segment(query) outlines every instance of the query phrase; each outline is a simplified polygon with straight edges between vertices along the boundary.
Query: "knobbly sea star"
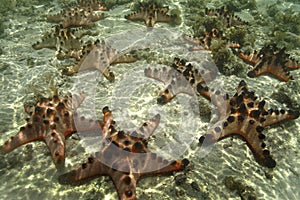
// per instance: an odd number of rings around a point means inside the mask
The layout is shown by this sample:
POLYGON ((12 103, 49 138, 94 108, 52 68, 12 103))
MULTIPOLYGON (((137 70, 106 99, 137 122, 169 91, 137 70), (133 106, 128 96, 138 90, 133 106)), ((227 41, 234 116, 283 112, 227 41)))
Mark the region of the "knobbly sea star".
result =
POLYGON ((80 95, 74 95, 71 97, 67 97, 60 99, 56 94, 52 99, 43 98, 33 106, 24 106, 26 113, 31 116, 25 120, 27 120, 27 124, 21 127, 19 132, 4 143, 0 150, 2 154, 7 154, 20 146, 35 141, 44 141, 50 150, 54 163, 58 169, 64 167, 65 157, 65 142, 66 138, 75 132, 87 130, 96 130, 100 128, 99 122, 80 118, 76 114, 76 110, 84 99, 86 95, 82 94, 80 95), (81 123, 80 126, 74 123, 78 121, 81 123))
POLYGON ((98 0, 78 0, 77 3, 79 6, 80 7, 90 8, 94 11, 107 11, 108 9, 104 6, 102 5, 102 1, 98 0))
POLYGON ((38 50, 44 48, 54 49, 58 51, 59 50, 68 50, 70 51, 76 49, 80 49, 83 45, 83 41, 82 43, 81 38, 85 35, 89 34, 89 32, 78 28, 64 28, 60 25, 54 25, 56 26, 52 27, 51 31, 46 33, 42 38, 42 40, 37 42, 31 46, 36 50, 38 50))
POLYGON ((64 28, 76 26, 85 26, 90 27, 94 24, 93 23, 97 21, 105 18, 104 14, 103 13, 99 14, 95 14, 92 9, 93 8, 78 7, 74 7, 76 8, 68 8, 55 15, 50 15, 47 17, 47 21, 52 22, 59 23, 64 28))
POLYGON ((265 127, 280 123, 281 122, 295 119, 299 117, 299 112, 290 110, 279 109, 273 109, 265 110, 265 100, 258 101, 257 98, 253 92, 248 90, 247 85, 244 81, 241 81, 237 89, 237 93, 230 99, 228 94, 224 95, 218 90, 210 90, 206 87, 198 87, 200 93, 213 102, 219 111, 219 119, 208 131, 204 136, 200 137, 199 142, 202 144, 210 144, 221 140, 229 136, 237 135, 243 138, 253 153, 255 157, 260 164, 269 168, 273 168, 277 165, 270 153, 266 148, 266 144, 264 143, 265 135, 262 133, 265 127), (221 98, 225 103, 218 103, 221 98))
POLYGON ((140 10, 131 14, 125 16, 126 19, 133 21, 144 21, 147 27, 154 27, 155 23, 160 22, 169 22, 176 21, 174 20, 178 17, 175 15, 169 15, 166 13, 170 10, 169 9, 166 5, 166 7, 158 7, 154 4, 153 4, 146 7, 140 7, 140 10))
POLYGON ((222 21, 223 25, 227 28, 229 28, 233 26, 235 26, 247 24, 247 23, 242 20, 232 12, 224 7, 222 7, 218 9, 210 9, 206 8, 205 11, 206 16, 209 16, 217 18, 217 20, 218 20, 222 21))
POLYGON ((149 77, 162 82, 167 86, 158 98, 157 101, 160 104, 165 104, 173 99, 177 95, 181 93, 185 93, 191 95, 195 93, 198 94, 197 86, 202 83, 212 81, 216 77, 217 73, 216 71, 210 70, 204 68, 200 69, 196 69, 192 64, 187 62, 183 59, 175 58, 173 63, 171 67, 153 68, 147 68, 144 70, 145 76, 149 77))
POLYGON ((221 22, 223 26, 221 27, 217 27, 215 23, 205 25, 205 33, 202 35, 196 35, 192 37, 185 35, 183 35, 184 39, 185 39, 189 42, 197 46, 191 48, 191 50, 211 50, 211 45, 213 41, 218 40, 224 40, 225 43, 226 41, 226 46, 229 48, 240 48, 241 46, 238 42, 234 42, 227 38, 225 34, 224 28, 228 28, 247 24, 247 23, 243 21, 232 12, 225 8, 226 7, 222 7, 218 9, 210 9, 206 8, 205 11, 205 18, 210 18, 214 20, 215 21, 219 21, 221 22))
POLYGON ((270 73, 274 75, 279 80, 287 82, 288 81, 292 78, 288 70, 289 69, 291 70, 300 68, 299 62, 291 58, 289 58, 289 55, 285 53, 286 48, 279 49, 276 45, 266 45, 268 46, 264 46, 261 50, 250 53, 244 54, 246 53, 239 53, 239 57, 244 61, 249 64, 253 66, 253 69, 248 72, 248 76, 252 78, 266 73, 270 73))
POLYGON ((257 101, 257 98, 254 94, 254 92, 249 91, 245 82, 241 81, 237 90, 237 93, 230 99, 228 94, 222 94, 220 90, 210 90, 206 87, 203 86, 204 79, 203 78, 206 73, 206 80, 212 79, 212 73, 208 71, 197 72, 195 68, 190 64, 186 64, 183 60, 176 59, 173 67, 181 70, 177 70, 181 75, 174 79, 173 76, 174 72, 165 68, 159 69, 145 69, 145 75, 147 76, 166 83, 170 83, 158 99, 158 103, 164 104, 172 100, 178 93, 185 93, 191 95, 191 87, 193 88, 196 93, 205 97, 211 101, 217 108, 218 112, 218 120, 208 132, 206 135, 200 138, 201 144, 207 137, 206 144, 210 144, 232 135, 238 135, 244 138, 257 159, 259 163, 270 168, 274 168, 276 164, 272 157, 267 149, 265 149, 266 145, 263 141, 266 137, 261 133, 265 127, 282 122, 298 118, 299 114, 297 111, 272 109, 266 110, 265 107, 265 100, 257 101), (183 77, 188 81, 183 81, 183 77), (172 79, 171 84, 170 79, 172 79))
POLYGON ((135 62, 136 58, 129 56, 123 55, 117 52, 117 50, 112 48, 107 45, 104 41, 97 40, 93 43, 87 43, 81 50, 77 51, 68 51, 64 53, 60 52, 61 55, 65 57, 71 57, 75 58, 79 61, 77 69, 73 69, 66 72, 68 74, 77 73, 75 72, 82 71, 92 69, 96 69, 100 71, 110 82, 113 82, 116 76, 111 72, 109 67, 111 64, 122 63, 126 63, 135 62))
POLYGON ((103 147, 101 151, 96 152, 94 156, 88 158, 88 162, 81 165, 81 167, 65 174, 61 175, 59 178, 59 182, 63 184, 76 184, 80 183, 84 180, 90 178, 103 175, 110 176, 116 188, 120 200, 129 200, 137 199, 136 194, 136 186, 137 182, 142 176, 154 174, 164 174, 182 170, 190 163, 187 159, 169 161, 162 158, 153 153, 151 153, 147 146, 149 137, 153 134, 160 121, 160 115, 157 115, 144 124, 138 129, 129 134, 123 131, 118 131, 114 128, 111 111, 106 106, 103 110, 104 115, 103 136, 102 140, 103 142, 103 147))
POLYGON ((196 37, 192 37, 185 35, 183 35, 183 38, 189 42, 197 46, 195 47, 193 47, 189 49, 194 51, 203 50, 211 50, 211 46, 213 41, 216 40, 224 40, 222 41, 226 42, 226 46, 229 48, 239 48, 241 47, 240 44, 233 42, 229 41, 224 35, 223 32, 218 30, 218 29, 215 28, 210 31, 208 31, 202 36, 196 37))

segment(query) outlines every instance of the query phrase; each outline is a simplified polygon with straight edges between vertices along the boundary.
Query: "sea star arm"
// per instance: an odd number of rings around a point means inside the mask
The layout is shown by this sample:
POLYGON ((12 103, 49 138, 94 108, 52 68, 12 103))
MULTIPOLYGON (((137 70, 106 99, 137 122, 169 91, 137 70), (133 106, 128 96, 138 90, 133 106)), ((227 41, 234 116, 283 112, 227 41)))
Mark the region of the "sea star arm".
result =
POLYGON ((188 80, 180 74, 178 75, 172 79, 168 86, 167 86, 163 92, 159 98, 158 96, 157 102, 160 104, 164 104, 171 101, 174 98, 179 94, 182 93, 188 94, 188 95, 192 96, 195 94, 193 89, 188 80))
POLYGON ((201 140, 208 144, 219 141, 229 136, 234 135, 240 136, 244 139, 259 163, 269 168, 274 168, 277 164, 270 154, 270 152, 266 149, 266 145, 263 141, 266 136, 261 133, 263 129, 260 123, 250 119, 239 117, 239 115, 233 114, 228 117, 227 119, 220 121, 213 126, 208 132, 201 140))
POLYGON ((141 138, 148 140, 150 136, 154 133, 155 130, 158 126, 160 122, 160 116, 161 115, 157 114, 152 118, 150 119, 146 122, 138 129, 134 132, 130 135, 141 138))
POLYGON ((171 82, 171 80, 175 77, 176 71, 173 69, 169 67, 165 67, 165 66, 161 68, 146 68, 144 71, 145 76, 151 78, 152 78, 158 81, 162 82, 166 85, 171 82))
POLYGON ((264 126, 268 126, 290 120, 295 119, 299 117, 299 112, 297 111, 289 110, 285 110, 269 109, 264 117, 265 121, 263 123, 264 126))
POLYGON ((157 100, 159 104, 164 104, 170 101, 177 95, 180 93, 185 93, 192 96, 194 95, 193 89, 192 88, 188 81, 180 74, 175 70, 171 68, 168 69, 165 67, 158 69, 157 68, 153 69, 148 68, 144 70, 145 76, 146 76, 162 82, 166 84, 167 83, 168 85, 157 100))
POLYGON ((158 156, 154 153, 153 153, 148 152, 150 153, 148 153, 144 155, 139 155, 140 157, 138 165, 142 165, 136 168, 138 169, 142 169, 141 172, 141 176, 157 174, 165 174, 174 172, 182 170, 190 163, 187 159, 179 160, 174 160, 170 161, 158 156), (144 166, 142 166, 143 164, 144 162, 144 166))
POLYGON ((137 58, 136 58, 132 56, 124 55, 120 55, 112 61, 111 64, 124 63, 129 63, 137 61, 137 58))
POLYGON ((35 115, 33 118, 33 122, 28 123, 25 127, 21 127, 19 133, 3 144, 1 152, 5 154, 9 152, 22 145, 35 141, 44 141, 48 147, 51 153, 53 160, 57 168, 64 166, 64 161, 65 155, 64 157, 65 147, 65 136, 61 133, 56 130, 56 126, 51 126, 48 120, 43 120, 41 116, 35 115))
POLYGON ((65 174, 61 175, 58 180, 62 184, 76 184, 74 185, 80 184, 84 181, 97 176, 106 175, 110 176, 113 181, 118 193, 119 199, 122 200, 136 199, 136 182, 140 175, 131 173, 131 167, 129 163, 128 159, 115 159, 114 165, 118 168, 109 167, 104 163, 102 163, 100 159, 93 157, 89 157, 87 163, 83 163, 81 167, 65 174))
POLYGON ((300 69, 300 66, 299 61, 294 60, 296 59, 289 58, 287 61, 286 66, 287 68, 292 69, 300 69))
POLYGON ((176 18, 176 16, 171 15, 167 15, 165 11, 161 10, 158 10, 156 14, 157 14, 157 17, 156 22, 170 22, 175 20, 176 18))
POLYGON ((219 114, 219 118, 221 119, 224 117, 225 117, 229 107, 228 102, 229 104, 229 97, 228 95, 221 92, 220 90, 212 88, 211 89, 206 86, 204 86, 200 83, 198 83, 196 87, 197 92, 202 96, 209 100, 216 108, 219 114))
POLYGON ((284 63, 278 63, 274 60, 275 58, 271 59, 273 60, 264 60, 255 65, 253 69, 248 72, 247 75, 252 78, 266 73, 270 73, 274 75, 279 80, 287 82, 291 77, 289 73, 286 69, 284 65, 284 63))
POLYGON ((61 184, 79 184, 82 182, 81 181, 97 176, 104 175, 108 175, 110 171, 109 167, 104 164, 98 159, 93 157, 89 157, 88 160, 88 162, 84 163, 77 169, 71 171, 65 174, 59 176, 59 179, 58 179, 61 184))
POLYGON ((260 54, 258 54, 260 53, 256 51, 253 53, 242 53, 242 52, 238 54, 238 57, 248 64, 252 65, 253 66, 254 66, 262 60, 260 59, 262 59, 260 54))
POLYGON ((147 15, 146 11, 145 10, 141 10, 137 12, 135 12, 133 13, 125 16, 125 18, 132 21, 145 20, 145 15, 147 15))
POLYGON ((44 140, 46 132, 46 130, 49 126, 47 127, 39 123, 38 125, 30 123, 29 123, 25 126, 21 127, 19 133, 12 137, 7 141, 4 144, 1 148, 1 153, 4 154, 8 153, 12 151, 16 148, 25 144, 29 143, 33 141, 40 141, 44 140))
POLYGON ((65 162, 65 136, 61 133, 54 129, 50 131, 52 132, 51 133, 47 133, 45 137, 45 142, 49 149, 51 153, 53 161, 57 168, 61 168, 64 166, 65 162))
POLYGON ((117 190, 118 195, 120 200, 135 200, 137 199, 136 194, 136 186, 137 182, 140 177, 140 173, 133 173, 132 168, 133 168, 133 164, 131 160, 127 157, 125 158, 127 159, 121 159, 114 163, 114 165, 116 165, 118 169, 110 175, 112 179, 117 190))
POLYGON ((189 50, 195 51, 206 50, 210 50, 210 44, 206 43, 208 42, 207 38, 203 37, 191 37, 187 35, 183 35, 183 38, 190 43, 194 45, 197 45, 188 49, 191 49, 189 50))

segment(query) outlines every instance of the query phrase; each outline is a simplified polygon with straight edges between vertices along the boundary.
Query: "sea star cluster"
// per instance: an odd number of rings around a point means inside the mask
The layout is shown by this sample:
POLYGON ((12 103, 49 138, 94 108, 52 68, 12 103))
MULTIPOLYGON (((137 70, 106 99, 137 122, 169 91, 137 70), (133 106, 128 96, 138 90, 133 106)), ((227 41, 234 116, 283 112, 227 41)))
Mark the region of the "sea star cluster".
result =
POLYGON ((64 59, 72 58, 76 60, 75 67, 63 70, 68 75, 78 72, 80 67, 81 70, 94 68, 99 70, 109 81, 114 82, 114 74, 109 69, 110 64, 129 62, 133 62, 137 60, 131 56, 119 55, 116 50, 105 44, 98 39, 94 42, 90 41, 84 42, 81 38, 87 35, 92 35, 91 31, 87 31, 84 27, 91 27, 93 21, 97 21, 104 18, 104 14, 96 14, 92 11, 107 11, 106 7, 102 6, 100 1, 84 1, 82 0, 77 2, 77 7, 72 8, 68 8, 55 15, 50 15, 47 17, 47 21, 60 23, 51 28, 51 31, 46 33, 41 40, 31 46, 37 50, 44 48, 56 49, 56 57, 61 60, 64 59), (105 61, 109 64, 102 66, 103 60, 100 61, 101 55, 109 59, 105 61), (95 55, 91 56, 92 53, 96 53, 95 55), (93 62, 92 66, 89 65, 93 62), (86 63, 88 63, 88 67, 86 63))
MULTIPOLYGON (((240 32, 240 37, 237 33, 236 39, 228 34, 229 30, 233 30, 237 31, 241 27, 249 24, 245 22, 235 15, 235 14, 224 7, 218 9, 205 9, 205 15, 204 19, 208 19, 208 24, 204 23, 205 32, 200 35, 195 35, 192 37, 183 34, 184 39, 196 46, 189 49, 194 50, 212 50, 212 45, 214 41, 223 41, 225 48, 236 49, 238 50, 233 50, 234 55, 235 54, 247 63, 253 66, 252 70, 248 72, 248 76, 252 78, 264 74, 271 74, 275 76, 278 80, 288 82, 291 78, 289 70, 299 69, 299 62, 294 59, 290 58, 286 52, 286 48, 284 47, 280 49, 274 44, 270 45, 266 45, 259 50, 255 50, 254 52, 248 52, 246 53, 239 51, 245 41, 243 41, 243 33, 240 32)), ((217 53, 213 51, 213 59, 217 53)), ((215 58, 216 63, 218 63, 217 58, 215 58)), ((221 46, 216 45, 217 47, 221 46)))
MULTIPOLYGON (((290 120, 295 119, 299 117, 299 112, 290 110, 278 109, 265 110, 265 100, 259 101, 252 91, 249 91, 245 82, 241 81, 237 89, 237 93, 230 99, 228 94, 224 94, 219 90, 210 89, 206 86, 202 85, 207 81, 214 79, 214 73, 209 71, 195 69, 190 63, 186 63, 186 61, 175 58, 174 64, 169 68, 152 69, 148 68, 144 70, 146 76, 163 82, 168 85, 157 100, 158 104, 164 104, 170 101, 179 94, 182 93, 193 95, 191 88, 193 89, 196 94, 201 95, 210 100, 217 108, 219 117, 217 122, 208 131, 207 136, 210 144, 211 143, 219 141, 226 137, 233 135, 238 135, 245 139, 245 140, 255 156, 258 159, 259 163, 270 168, 274 168, 276 164, 269 151, 265 149, 266 145, 263 141, 266 137, 262 133, 264 127, 290 120), (190 87, 186 86, 190 83, 190 87), (175 67, 176 71, 173 70, 175 67)), ((204 140, 204 136, 199 139, 201 144, 204 140)))
MULTIPOLYGON (((137 199, 136 189, 138 180, 147 175, 166 174, 183 170, 189 165, 189 159, 175 160, 168 160, 152 152, 147 144, 160 122, 160 114, 156 115, 134 131, 131 132, 120 130, 113 118, 111 110, 107 107, 103 107, 103 120, 88 119, 78 115, 77 109, 85 98, 85 94, 62 97, 55 95, 51 98, 43 98, 33 105, 24 105, 25 111, 29 116, 25 125, 21 127, 17 134, 6 141, 0 148, 0 154, 6 154, 25 144, 36 141, 43 141, 48 146, 55 166, 59 169, 64 168, 66 139, 75 132, 93 131, 98 130, 101 134, 101 144, 96 152, 92 155, 78 168, 60 175, 58 179, 58 183, 74 185, 80 184, 91 178, 99 176, 109 176, 115 185, 119 199, 137 199)), ((232 96, 217 89, 207 87, 208 82, 214 81, 218 72, 205 66, 200 67, 185 59, 175 58, 171 65, 158 68, 144 68, 144 76, 163 82, 166 86, 157 99, 157 103, 162 106, 173 100, 179 94, 196 95, 210 100, 217 110, 217 118, 207 132, 199 138, 199 142, 203 148, 227 137, 238 136, 244 139, 259 163, 268 168, 275 168, 276 162, 266 146, 264 128, 270 126, 299 118, 299 112, 295 110, 277 109, 267 109, 265 100, 258 98, 253 91, 249 90, 245 80, 239 82, 236 93, 232 96)), ((60 60, 73 57, 76 66, 65 71, 68 75, 80 71, 94 69, 98 70, 111 82, 115 82, 115 76, 109 65, 122 62, 133 62, 137 59, 121 53, 102 40, 84 41, 84 37, 93 35, 89 30, 96 26, 95 22, 105 18, 103 13, 97 12, 109 10, 98 0, 78 0, 75 7, 69 7, 56 14, 47 16, 47 21, 58 23, 43 36, 41 41, 31 45, 36 50, 47 48, 56 49, 56 57, 60 60)), ((299 62, 290 57, 286 52, 286 48, 279 48, 275 45, 266 45, 259 50, 251 53, 244 53, 239 50, 242 46, 242 42, 234 40, 227 35, 229 29, 249 25, 228 9, 222 7, 218 9, 205 9, 205 17, 210 23, 204 24, 205 32, 201 35, 196 34, 192 37, 183 34, 184 39, 196 45, 192 50, 212 50, 212 44, 216 41, 223 41, 226 48, 237 49, 233 51, 237 56, 254 67, 246 74, 252 78, 265 73, 271 73, 278 79, 286 82, 293 79, 288 70, 300 69, 299 62)), ((155 4, 148 4, 143 6, 136 12, 125 16, 126 19, 133 21, 144 21, 146 26, 153 28, 156 23, 163 22, 174 23, 179 16, 169 13, 169 6, 159 6, 155 4)))

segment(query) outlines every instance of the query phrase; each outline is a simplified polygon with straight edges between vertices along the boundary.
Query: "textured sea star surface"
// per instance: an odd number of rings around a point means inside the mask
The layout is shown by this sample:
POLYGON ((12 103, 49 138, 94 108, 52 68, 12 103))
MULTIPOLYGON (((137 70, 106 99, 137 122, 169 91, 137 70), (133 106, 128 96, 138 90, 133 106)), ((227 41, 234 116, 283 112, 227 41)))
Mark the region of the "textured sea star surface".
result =
POLYGON ((222 27, 217 27, 215 23, 211 22, 213 24, 208 24, 204 25, 205 27, 205 33, 201 35, 195 35, 192 37, 186 35, 182 36, 189 42, 197 46, 191 48, 191 50, 211 50, 211 46, 213 41, 219 40, 223 40, 228 48, 240 48, 241 45, 238 42, 232 41, 227 37, 226 38, 225 32, 227 32, 223 29, 234 27, 247 24, 247 23, 243 21, 232 12, 225 8, 226 7, 222 7, 218 9, 210 9, 206 8, 205 11, 205 18, 210 18, 210 21, 216 21, 220 22, 224 26, 222 27))
POLYGON ((140 10, 131 14, 125 16, 126 19, 133 21, 144 21, 147 27, 154 27, 155 23, 160 22, 171 22, 173 21, 178 17, 174 15, 169 15, 166 13, 170 10, 169 9, 168 7, 158 7, 154 4, 153 4, 146 7, 140 7, 140 10))
POLYGON ((83 36, 88 34, 88 31, 83 30, 78 28, 64 28, 60 25, 56 25, 50 30, 52 31, 48 32, 43 36, 41 41, 39 41, 32 45, 33 48, 37 50, 39 49, 46 48, 58 50, 70 50, 68 51, 79 49, 83 46, 83 41, 82 43, 81 39, 83 36))
POLYGON ((223 32, 215 28, 210 31, 207 31, 204 35, 196 37, 192 37, 185 35, 183 35, 183 38, 192 44, 197 46, 191 48, 190 50, 196 51, 199 50, 211 50, 211 46, 213 41, 216 40, 224 40, 222 41, 226 42, 226 47, 231 48, 240 48, 240 44, 233 42, 230 41, 224 36, 223 32))
POLYGON ((267 45, 262 48, 262 49, 258 51, 254 51, 253 53, 241 53, 240 52, 239 57, 247 63, 253 66, 253 69, 248 72, 248 76, 253 78, 254 77, 259 76, 263 74, 269 73, 273 75, 278 79, 285 82, 289 81, 292 77, 289 72, 288 70, 299 69, 300 67, 299 62, 291 58, 289 58, 289 55, 285 53, 286 48, 282 48, 280 49, 274 45, 267 45))
POLYGON ((102 5, 102 1, 100 0, 78 0, 77 3, 79 6, 80 7, 90 8, 94 11, 106 11, 107 9, 106 7, 102 5))
POLYGON ((273 168, 277 165, 270 153, 266 148, 266 144, 264 143, 265 135, 262 133, 265 127, 289 120, 295 119, 299 117, 299 112, 290 110, 279 109, 272 109, 266 110, 265 105, 265 100, 258 101, 253 91, 249 91, 245 82, 241 81, 238 86, 236 94, 231 98, 227 94, 223 96, 219 90, 210 90, 206 87, 198 87, 199 92, 203 95, 212 100, 212 101, 216 106, 219 111, 219 120, 210 128, 206 134, 199 139, 199 143, 210 144, 219 141, 229 136, 238 135, 244 139, 259 163, 269 168, 273 168), (218 103, 218 99, 222 99, 224 103, 218 103))
POLYGON ((229 28, 233 26, 235 26, 247 24, 247 23, 242 20, 232 12, 224 7, 220 7, 222 8, 214 9, 210 9, 206 8, 205 11, 206 16, 210 16, 215 18, 218 20, 222 21, 223 25, 227 28, 229 28))
POLYGON ((179 94, 182 93, 188 94, 192 96, 195 94, 199 94, 196 86, 203 84, 205 82, 210 82, 216 77, 217 73, 216 71, 203 68, 199 69, 195 68, 191 63, 187 62, 183 59, 175 58, 173 63, 171 67, 153 68, 146 68, 144 72, 147 77, 163 82, 167 86, 156 101, 160 104, 164 104, 170 101, 179 94))
POLYGON ((79 68, 68 71, 69 74, 91 69, 96 69, 100 71, 109 81, 113 82, 116 76, 111 72, 109 68, 111 64, 122 63, 126 63, 135 62, 136 58, 118 53, 117 50, 109 46, 103 41, 98 40, 93 43, 89 42, 80 50, 76 51, 72 51, 60 52, 61 55, 65 57, 71 57, 75 58, 80 61, 78 64, 79 68))
POLYGON ((96 130, 100 128, 100 124, 96 121, 83 119, 77 116, 75 111, 84 99, 85 95, 81 94, 82 95, 74 95, 71 97, 65 97, 61 99, 56 95, 49 99, 47 98, 43 98, 34 105, 30 106, 26 105, 25 110, 29 117, 26 125, 21 127, 18 133, 7 141, 1 147, 1 154, 7 154, 20 146, 35 141, 44 141, 48 147, 52 155, 53 161, 57 168, 60 168, 64 166, 65 158, 65 141, 68 136, 77 131, 90 130, 96 130), (76 121, 80 121, 80 126, 76 126, 76 121))
POLYGON ((127 133, 123 131, 117 131, 114 125, 111 112, 106 106, 103 110, 104 116, 103 123, 104 121, 103 130, 103 148, 93 156, 89 158, 87 163, 82 164, 82 167, 62 175, 59 178, 60 183, 65 184, 79 183, 84 180, 92 177, 105 175, 110 176, 117 190, 118 195, 121 200, 137 199, 136 194, 136 186, 137 182, 142 176, 154 174, 161 174, 170 173, 176 171, 183 170, 189 162, 187 159, 169 161, 153 153, 152 154, 148 148, 148 140, 155 130, 160 121, 160 115, 156 115, 145 123, 138 129, 130 133, 127 133))
POLYGON ((64 28, 75 26, 85 26, 90 27, 94 24, 93 23, 104 18, 105 17, 103 13, 99 14, 94 13, 92 8, 78 7, 74 7, 76 8, 67 8, 59 13, 54 15, 50 15, 47 17, 47 21, 52 22, 59 23, 64 28))
POLYGON ((270 168, 276 167, 276 163, 266 148, 266 144, 264 142, 265 136, 262 132, 266 126, 268 126, 282 122, 298 118, 299 114, 297 111, 272 109, 266 110, 265 107, 265 100, 259 101, 252 91, 249 91, 245 82, 241 81, 237 89, 237 93, 230 99, 228 94, 224 94, 219 90, 209 89, 203 86, 204 81, 203 77, 207 78, 204 80, 210 80, 214 77, 212 72, 206 71, 199 72, 191 64, 187 64, 184 60, 175 59, 175 63, 173 64, 173 68, 178 69, 174 72, 167 68, 157 69, 145 69, 145 75, 168 84, 169 84, 157 101, 161 104, 165 104, 174 98, 178 93, 185 93, 191 95, 193 89, 195 93, 203 96, 210 100, 218 110, 218 120, 208 132, 206 135, 200 138, 200 142, 203 143, 205 137, 208 140, 204 143, 208 145, 231 135, 238 135, 245 139, 248 145, 257 159, 259 163, 270 168), (173 75, 179 72, 179 75, 173 75))

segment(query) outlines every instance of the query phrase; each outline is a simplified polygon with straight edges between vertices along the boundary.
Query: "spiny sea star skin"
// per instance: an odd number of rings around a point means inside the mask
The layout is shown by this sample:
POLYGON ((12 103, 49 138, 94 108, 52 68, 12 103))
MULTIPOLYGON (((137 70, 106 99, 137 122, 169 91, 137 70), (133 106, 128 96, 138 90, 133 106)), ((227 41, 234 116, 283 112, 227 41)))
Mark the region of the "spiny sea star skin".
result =
POLYGON ((76 7, 74 8, 68 8, 55 15, 50 15, 47 17, 47 21, 61 24, 63 28, 71 27, 76 26, 85 26, 90 27, 94 24, 92 23, 95 22, 99 20, 106 18, 105 17, 103 13, 99 14, 95 14, 91 8, 84 8, 76 7))
POLYGON ((104 6, 102 5, 102 1, 100 0, 78 0, 77 3, 80 7, 90 8, 94 11, 107 11, 108 9, 104 6))
POLYGON ((87 120, 83 118, 78 118, 75 111, 84 99, 86 95, 82 94, 71 97, 66 97, 61 99, 56 95, 49 99, 43 98, 33 106, 24 106, 26 113, 31 116, 25 120, 27 120, 27 124, 21 127, 19 132, 13 137, 12 137, 1 146, 1 154, 7 154, 20 146, 35 141, 44 141, 50 150, 54 163, 58 169, 64 167, 65 157, 65 139, 72 134, 80 130, 97 130, 100 126, 97 121, 87 120))
POLYGON ((199 139, 199 142, 209 144, 219 141, 229 136, 236 135, 240 136, 245 139, 249 147, 260 164, 269 168, 274 168, 277 164, 270 154, 269 150, 266 149, 266 144, 264 143, 265 135, 262 133, 265 127, 285 121, 295 119, 299 117, 299 112, 290 110, 279 109, 273 109, 265 110, 265 100, 258 101, 253 91, 249 91, 245 82, 241 81, 237 89, 237 93, 231 98, 227 95, 222 96, 218 90, 211 90, 209 93, 207 87, 199 88, 208 99, 214 96, 220 96, 226 101, 222 109, 222 105, 217 105, 218 109, 224 110, 219 113, 221 113, 217 122, 209 129, 207 133, 199 139))
POLYGON ((229 28, 233 26, 242 25, 247 24, 247 23, 243 21, 237 16, 235 14, 224 7, 222 7, 218 9, 210 9, 206 8, 205 10, 205 14, 208 16, 212 16, 217 18, 217 19, 222 21, 226 28, 229 28))
POLYGON ((246 54, 242 53, 239 54, 239 57, 247 63, 253 66, 252 70, 248 72, 248 76, 252 78, 266 73, 270 73, 274 75, 275 77, 281 81, 285 81, 286 82, 290 80, 292 78, 288 70, 289 69, 299 69, 300 67, 300 66, 299 62, 291 58, 289 58, 289 55, 285 53, 286 48, 284 48, 280 49, 275 46, 277 45, 267 45, 262 48, 262 49, 258 51, 254 51, 254 53, 250 53, 246 54))
POLYGON ((228 48, 241 48, 241 44, 237 42, 231 41, 226 37, 225 33, 226 31, 224 29, 242 25, 246 25, 247 23, 243 21, 232 12, 225 8, 226 7, 222 7, 218 9, 210 9, 206 8, 205 10, 205 14, 206 14, 205 18, 209 17, 221 22, 223 25, 223 27, 215 27, 217 26, 212 24, 210 25, 206 25, 205 29, 206 29, 204 34, 200 35, 194 35, 193 37, 185 35, 183 35, 184 39, 193 44, 197 46, 191 48, 191 50, 195 51, 202 50, 211 50, 211 46, 213 41, 218 40, 223 40, 228 48))
POLYGON ((81 39, 83 36, 88 34, 90 32, 77 28, 64 28, 60 25, 56 25, 50 30, 52 31, 48 32, 43 36, 41 41, 39 41, 32 45, 32 47, 36 50, 38 50, 43 48, 56 49, 54 50, 62 49, 66 49, 70 51, 76 49, 80 49, 83 45, 83 43, 81 39))
POLYGON ((60 52, 59 51, 60 57, 72 57, 79 61, 78 65, 80 69, 74 69, 67 72, 69 74, 75 73, 79 70, 81 71, 91 69, 96 69, 100 71, 110 82, 113 82, 116 76, 111 72, 109 67, 111 64, 122 63, 126 63, 135 62, 136 58, 129 56, 123 55, 117 52, 117 50, 110 47, 103 41, 97 40, 93 43, 89 42, 80 50, 60 52))
POLYGON ((187 63, 184 59, 175 58, 173 63, 170 68, 164 67, 159 69, 155 68, 155 69, 148 68, 144 70, 145 76, 162 82, 166 85, 168 85, 157 100, 158 104, 165 104, 173 99, 177 95, 181 93, 190 94, 192 97, 194 93, 198 94, 197 87, 203 83, 207 81, 211 81, 216 77, 217 73, 216 71, 205 69, 198 69, 194 67, 191 63, 187 63))
POLYGON ((128 200, 137 199, 136 194, 136 185, 138 180, 145 175, 170 173, 184 169, 189 163, 188 159, 169 161, 158 156, 154 153, 151 153, 147 146, 148 140, 160 122, 160 115, 157 115, 144 124, 137 130, 131 133, 126 133, 123 131, 118 131, 114 128, 111 112, 106 106, 103 110, 104 116, 104 127, 108 129, 103 128, 103 149, 95 154, 95 156, 88 158, 88 162, 83 164, 80 168, 59 176, 59 182, 63 184, 73 184, 80 183, 84 180, 97 176, 105 175, 110 176, 114 183, 120 200, 128 200))
POLYGON ((155 23, 160 22, 170 22, 174 21, 177 17, 176 15, 169 15, 166 13, 170 10, 169 9, 168 7, 158 7, 154 4, 153 4, 146 7, 140 7, 140 10, 131 14, 125 16, 126 19, 134 21, 144 21, 147 27, 154 27, 155 23))
POLYGON ((240 44, 233 42, 229 41, 224 35, 223 32, 215 28, 210 31, 206 31, 205 35, 197 37, 192 37, 185 35, 183 35, 183 38, 189 42, 195 45, 197 45, 196 47, 192 47, 191 50, 195 51, 202 50, 211 50, 212 41, 215 40, 224 40, 225 43, 226 41, 226 46, 229 48, 236 49, 234 48, 239 48, 241 47, 240 44))

